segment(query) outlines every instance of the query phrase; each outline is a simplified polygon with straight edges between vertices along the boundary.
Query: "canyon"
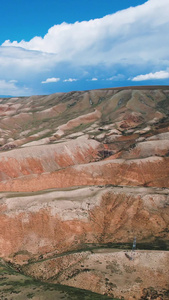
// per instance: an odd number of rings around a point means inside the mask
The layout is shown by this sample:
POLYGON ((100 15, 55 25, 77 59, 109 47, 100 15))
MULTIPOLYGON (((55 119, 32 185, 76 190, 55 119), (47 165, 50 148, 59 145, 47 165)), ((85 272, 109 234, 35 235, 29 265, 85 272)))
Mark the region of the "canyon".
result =
MULTIPOLYGON (((6 267, 11 268, 21 276, 28 276, 46 284, 68 286, 96 293, 80 299, 95 299, 99 293, 98 299, 168 299, 169 295, 168 277, 169 253, 169 112, 169 86, 154 86, 152 87, 133 87, 59 93, 43 96, 0 98, 0 257, 6 267), (136 250, 132 251, 132 244, 135 237, 137 241, 136 250)), ((23 299, 19 294, 14 299, 23 299)), ((75 292, 71 299, 76 299, 75 292)), ((50 296, 40 295, 46 299, 50 296)), ((35 294, 31 299, 37 299, 35 294)))

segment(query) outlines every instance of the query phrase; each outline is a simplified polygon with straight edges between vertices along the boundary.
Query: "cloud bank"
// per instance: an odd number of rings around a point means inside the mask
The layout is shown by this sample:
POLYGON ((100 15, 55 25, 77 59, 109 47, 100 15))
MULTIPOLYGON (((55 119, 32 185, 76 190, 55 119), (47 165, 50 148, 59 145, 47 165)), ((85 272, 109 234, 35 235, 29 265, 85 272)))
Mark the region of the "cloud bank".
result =
POLYGON ((20 94, 29 95, 31 91, 28 88, 24 87, 20 87, 16 85, 17 83, 17 81, 15 80, 5 81, 7 80, 0 80, 0 94, 6 96, 10 96, 8 95, 14 96, 20 94))
POLYGON ((69 78, 64 81, 74 82, 76 77, 80 85, 80 80, 89 78, 105 79, 110 77, 110 81, 116 81, 131 77, 133 81, 139 81, 141 76, 145 76, 140 80, 153 76, 163 76, 161 72, 169 67, 169 39, 167 39, 169 28, 169 9, 168 0, 149 0, 142 5, 135 7, 131 7, 113 14, 108 15, 103 18, 80 22, 76 22, 73 24, 64 23, 52 26, 44 37, 36 36, 29 41, 22 40, 21 42, 6 40, 0 47, 0 78, 4 80, 8 81, 15 77, 18 81, 22 80, 28 86, 34 88, 34 82, 39 88, 39 92, 42 87, 49 86, 44 84, 51 82, 58 82, 60 78, 69 78), (58 78, 53 75, 58 74, 58 78), (111 74, 121 74, 119 76, 111 74), (137 75, 139 74, 148 74, 146 75, 137 75), (51 81, 56 78, 57 81, 51 81))

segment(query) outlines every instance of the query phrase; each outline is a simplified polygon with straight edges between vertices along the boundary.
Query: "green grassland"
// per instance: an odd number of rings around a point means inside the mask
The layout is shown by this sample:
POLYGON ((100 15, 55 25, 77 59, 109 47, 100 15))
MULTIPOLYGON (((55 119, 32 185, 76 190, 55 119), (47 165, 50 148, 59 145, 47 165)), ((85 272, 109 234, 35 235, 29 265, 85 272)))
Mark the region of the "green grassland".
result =
POLYGON ((83 290, 60 285, 44 283, 36 280, 30 277, 24 275, 19 272, 15 271, 10 265, 6 263, 2 260, 0 260, 0 300, 14 300, 12 299, 20 300, 30 299, 53 300, 83 300, 112 300, 115 298, 112 298, 83 290))

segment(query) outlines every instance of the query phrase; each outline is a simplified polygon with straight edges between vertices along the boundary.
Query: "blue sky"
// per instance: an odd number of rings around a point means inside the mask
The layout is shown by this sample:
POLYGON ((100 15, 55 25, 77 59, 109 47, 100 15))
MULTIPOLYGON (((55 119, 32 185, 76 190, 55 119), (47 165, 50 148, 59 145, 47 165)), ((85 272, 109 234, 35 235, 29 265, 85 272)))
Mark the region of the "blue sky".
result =
POLYGON ((119 1, 111 0, 98 1, 94 0, 62 0, 31 0, 27 1, 19 0, 1 0, 0 13, 0 95, 22 96, 36 94, 46 94, 71 91, 121 86, 142 85, 169 85, 169 41, 168 37, 169 29, 169 0, 150 0, 146 1, 136 0, 123 0, 119 1))

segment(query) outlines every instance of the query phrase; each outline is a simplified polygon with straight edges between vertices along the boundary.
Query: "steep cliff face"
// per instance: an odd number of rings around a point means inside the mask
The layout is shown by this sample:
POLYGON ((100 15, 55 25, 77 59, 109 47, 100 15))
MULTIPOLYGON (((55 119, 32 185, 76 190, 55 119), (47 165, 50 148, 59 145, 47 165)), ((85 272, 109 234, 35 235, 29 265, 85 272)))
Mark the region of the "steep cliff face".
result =
MULTIPOLYGON (((30 262, 36 263, 39 259, 51 261, 54 257, 73 251, 81 251, 93 247, 112 246, 118 243, 125 246, 132 242, 135 235, 142 248, 149 246, 160 249, 167 249, 169 214, 169 101, 169 87, 149 88, 112 89, 55 94, 48 96, 36 96, 25 98, 0 99, 0 232, 0 256, 18 265, 27 265, 23 271, 40 278, 37 268, 29 268, 30 262)), ((113 278, 108 277, 109 285, 102 284, 104 288, 98 287, 97 279, 102 278, 98 270, 94 266, 94 271, 77 272, 77 276, 67 278, 65 274, 54 282, 62 283, 98 292, 127 298, 133 297, 140 298, 145 287, 148 295, 151 284, 142 278, 140 282, 136 282, 131 278, 140 277, 131 267, 130 293, 126 292, 129 287, 123 287, 113 282, 113 278), (90 281, 96 279, 96 288, 91 288, 90 281), (87 283, 85 275, 89 273, 92 279, 87 283)), ((50 274, 50 269, 45 265, 46 281, 58 274, 57 267, 54 273, 50 274)), ((158 288, 167 289, 165 279, 160 281, 156 278, 156 284, 158 288)), ((144 271, 141 266, 143 260, 139 258, 137 267, 140 274, 144 271)), ((121 259, 121 254, 117 254, 116 263, 121 259)), ((66 269, 73 257, 68 257, 66 269)), ((109 270, 106 264, 103 274, 109 270)), ((161 278, 165 277, 164 273, 160 273, 161 278)), ((169 257, 164 255, 166 263, 169 257)), ((126 268, 122 264, 119 270, 126 268)), ((147 279, 151 272, 147 270, 147 279)), ((153 271, 157 277, 157 269, 153 271)), ((38 263, 43 267, 43 261, 38 263)))

